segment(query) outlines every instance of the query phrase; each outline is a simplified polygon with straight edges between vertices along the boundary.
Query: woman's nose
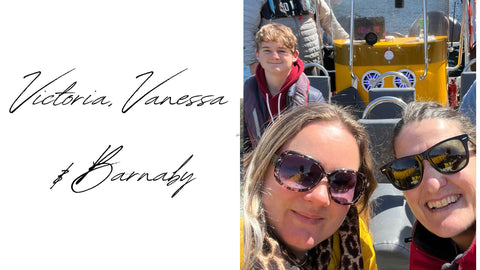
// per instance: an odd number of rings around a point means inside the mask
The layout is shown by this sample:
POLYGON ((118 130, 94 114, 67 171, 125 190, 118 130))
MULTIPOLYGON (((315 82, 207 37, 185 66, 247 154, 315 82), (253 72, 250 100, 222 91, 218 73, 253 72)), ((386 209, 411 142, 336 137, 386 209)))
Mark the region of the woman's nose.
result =
POLYGON ((330 198, 328 190, 328 183, 326 178, 323 178, 320 183, 311 190, 309 190, 305 196, 305 199, 311 202, 317 206, 320 207, 326 207, 330 205, 330 198))
POLYGON ((423 165, 423 175, 422 184, 424 189, 429 192, 434 193, 438 191, 441 188, 446 185, 447 181, 445 176, 447 175, 438 172, 428 161, 424 160, 422 161, 423 165))

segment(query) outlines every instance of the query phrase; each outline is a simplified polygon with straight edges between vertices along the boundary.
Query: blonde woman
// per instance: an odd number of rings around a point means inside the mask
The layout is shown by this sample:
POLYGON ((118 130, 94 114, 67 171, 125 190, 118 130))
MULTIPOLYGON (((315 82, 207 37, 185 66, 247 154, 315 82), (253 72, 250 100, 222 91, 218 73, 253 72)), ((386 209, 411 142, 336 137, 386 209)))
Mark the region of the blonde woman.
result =
POLYGON ((266 131, 257 147, 245 160, 244 213, 244 252, 242 269, 377 269, 371 236, 367 227, 369 212, 369 198, 377 185, 373 178, 371 158, 368 148, 368 136, 363 127, 354 120, 349 113, 336 106, 323 103, 315 103, 296 108, 278 118, 266 131))

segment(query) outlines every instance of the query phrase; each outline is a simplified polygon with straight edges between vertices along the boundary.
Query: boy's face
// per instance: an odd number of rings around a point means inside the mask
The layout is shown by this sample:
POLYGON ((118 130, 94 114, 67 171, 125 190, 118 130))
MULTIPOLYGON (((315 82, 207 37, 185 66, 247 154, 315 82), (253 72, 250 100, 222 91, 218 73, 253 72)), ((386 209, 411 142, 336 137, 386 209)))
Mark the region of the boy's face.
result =
POLYGON ((288 76, 290 72, 292 64, 297 60, 298 56, 298 51, 293 52, 282 44, 278 42, 269 41, 267 42, 262 42, 259 49, 256 52, 256 57, 266 73, 288 76))

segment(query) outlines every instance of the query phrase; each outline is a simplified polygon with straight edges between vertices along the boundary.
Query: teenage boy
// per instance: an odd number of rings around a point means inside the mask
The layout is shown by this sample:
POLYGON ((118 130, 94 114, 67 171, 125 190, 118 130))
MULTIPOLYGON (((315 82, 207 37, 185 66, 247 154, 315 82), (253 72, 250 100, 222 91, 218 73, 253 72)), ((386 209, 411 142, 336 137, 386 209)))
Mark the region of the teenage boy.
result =
MULTIPOLYGON (((298 40, 299 55, 305 63, 323 63, 323 37, 317 33, 321 32, 333 39, 348 39, 349 35, 338 22, 329 3, 338 2, 340 1, 312 0, 244 0, 244 62, 249 68, 251 75, 255 74, 255 69, 258 64, 256 59, 254 50, 255 44, 255 34, 261 26, 271 23, 279 23, 290 27, 298 40), (322 31, 318 28, 321 27, 322 31)), ((308 75, 316 75, 317 70, 313 67, 304 72, 308 75)))
POLYGON ((290 28, 281 24, 273 23, 262 26, 256 34, 255 38, 256 46, 255 53, 259 64, 256 69, 256 73, 245 81, 244 88, 244 152, 256 146, 268 124, 281 114, 285 109, 289 109, 304 104, 316 102, 325 102, 325 99, 319 90, 311 86, 307 76, 303 73, 304 67, 302 60, 298 58, 299 53, 297 49, 297 39, 290 28))

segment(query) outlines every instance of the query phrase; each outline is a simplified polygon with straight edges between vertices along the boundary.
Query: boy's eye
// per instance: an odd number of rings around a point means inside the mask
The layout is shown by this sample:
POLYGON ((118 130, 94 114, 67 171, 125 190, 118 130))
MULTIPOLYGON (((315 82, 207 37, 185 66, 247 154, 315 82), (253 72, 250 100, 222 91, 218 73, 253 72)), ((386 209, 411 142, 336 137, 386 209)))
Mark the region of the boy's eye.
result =
POLYGON ((284 55, 289 54, 290 51, 287 49, 269 49, 263 48, 262 51, 263 53, 268 54, 273 54, 271 53, 275 52, 279 55, 284 55))

